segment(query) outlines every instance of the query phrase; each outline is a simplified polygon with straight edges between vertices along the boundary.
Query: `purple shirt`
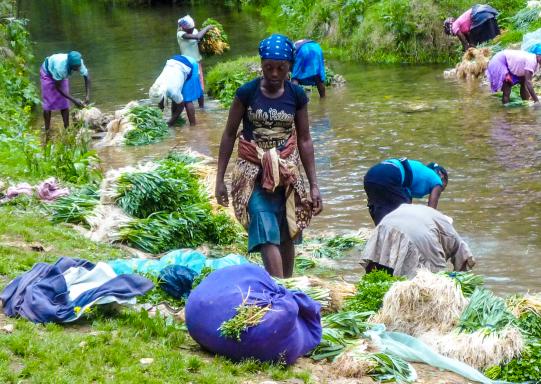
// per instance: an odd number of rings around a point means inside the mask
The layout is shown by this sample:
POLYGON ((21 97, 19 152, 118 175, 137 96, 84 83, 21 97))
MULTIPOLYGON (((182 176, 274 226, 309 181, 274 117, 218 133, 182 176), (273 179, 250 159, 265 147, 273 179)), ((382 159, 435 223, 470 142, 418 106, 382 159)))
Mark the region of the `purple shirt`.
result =
POLYGON ((521 77, 525 76, 526 71, 530 72, 533 74, 538 70, 538 66, 537 59, 535 54, 523 51, 517 50, 504 50, 504 52, 507 62, 508 67, 512 74, 516 76, 521 77))

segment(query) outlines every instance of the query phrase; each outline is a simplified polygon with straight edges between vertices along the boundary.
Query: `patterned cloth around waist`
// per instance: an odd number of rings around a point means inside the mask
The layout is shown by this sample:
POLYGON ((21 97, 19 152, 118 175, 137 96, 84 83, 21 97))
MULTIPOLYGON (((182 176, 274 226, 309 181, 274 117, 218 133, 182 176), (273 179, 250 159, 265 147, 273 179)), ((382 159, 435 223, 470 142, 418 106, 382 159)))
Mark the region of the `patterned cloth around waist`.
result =
POLYGON ((266 190, 272 191, 279 186, 284 186, 286 193, 286 213, 290 236, 294 238, 309 224, 312 213, 312 204, 308 199, 303 177, 300 171, 300 159, 296 143, 296 137, 292 136, 284 146, 283 150, 279 151, 274 148, 266 151, 259 147, 253 142, 249 142, 240 137, 239 142, 239 156, 233 171, 232 184, 232 202, 236 217, 245 228, 249 227, 250 218, 247 210, 248 204, 256 183, 261 175, 261 186, 266 190))

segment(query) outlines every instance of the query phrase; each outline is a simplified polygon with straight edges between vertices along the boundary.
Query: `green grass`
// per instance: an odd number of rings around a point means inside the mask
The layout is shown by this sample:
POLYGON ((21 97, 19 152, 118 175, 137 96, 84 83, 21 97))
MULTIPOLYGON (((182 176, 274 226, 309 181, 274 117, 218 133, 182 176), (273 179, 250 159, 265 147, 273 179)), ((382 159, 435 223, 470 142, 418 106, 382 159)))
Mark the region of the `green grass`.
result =
MULTIPOLYGON (((181 324, 166 320, 148 318, 148 314, 125 310, 121 312, 105 313, 99 310, 74 324, 54 325, 35 325, 23 319, 8 319, 0 314, 0 325, 10 323, 15 325, 15 331, 11 334, 0 332, 0 383, 9 383, 124 383, 238 383, 248 379, 255 374, 277 380, 297 377, 308 383, 309 374, 280 366, 255 362, 234 363, 226 359, 205 354, 189 336, 181 324), (154 362, 146 367, 138 361, 142 358, 153 358, 154 362)), ((93 261, 109 260, 128 256, 122 251, 114 247, 89 241, 67 225, 54 225, 49 222, 44 210, 16 206, 0 207, 0 215, 10 218, 0 222, 0 287, 4 287, 11 279, 30 269, 36 262, 55 262, 59 256, 79 257, 93 261), (46 251, 40 252, 30 250, 24 245, 39 242, 46 251)))
POLYGON ((23 381, 29 383, 162 383, 239 383, 256 373, 278 379, 298 376, 306 382, 308 378, 307 373, 298 372, 279 366, 250 361, 238 364, 202 353, 179 324, 171 324, 165 319, 148 317, 145 312, 124 311, 114 314, 95 314, 82 325, 36 325, 23 320, 9 321, 15 323, 15 331, 11 334, 0 333, 0 382, 5 383, 17 383, 23 381), (153 363, 146 365, 140 364, 141 358, 153 358, 153 363))

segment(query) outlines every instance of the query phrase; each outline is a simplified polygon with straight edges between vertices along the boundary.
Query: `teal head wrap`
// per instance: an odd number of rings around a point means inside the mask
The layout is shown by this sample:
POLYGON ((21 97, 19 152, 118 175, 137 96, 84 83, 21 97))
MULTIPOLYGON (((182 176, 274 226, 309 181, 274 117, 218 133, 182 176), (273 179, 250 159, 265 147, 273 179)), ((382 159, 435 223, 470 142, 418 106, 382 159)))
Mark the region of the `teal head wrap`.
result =
POLYGON ((541 55, 541 43, 536 43, 538 44, 535 44, 529 48, 528 49, 527 51, 530 53, 536 54, 537 55, 541 55))
POLYGON ((68 63, 68 72, 70 72, 71 74, 72 69, 77 68, 75 67, 80 67, 82 63, 82 55, 77 51, 70 51, 68 54, 67 65, 68 63))

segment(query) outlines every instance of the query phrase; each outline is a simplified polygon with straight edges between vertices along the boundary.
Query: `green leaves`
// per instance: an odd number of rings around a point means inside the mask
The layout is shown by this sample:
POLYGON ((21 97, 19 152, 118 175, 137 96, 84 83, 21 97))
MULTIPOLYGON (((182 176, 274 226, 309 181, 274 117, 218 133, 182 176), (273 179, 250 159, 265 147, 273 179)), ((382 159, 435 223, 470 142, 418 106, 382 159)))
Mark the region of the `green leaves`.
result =
POLYGON ((159 162, 158 168, 149 172, 125 173, 119 178, 116 204, 129 214, 137 218, 122 228, 120 232, 122 240, 147 252, 156 254, 173 249, 185 247, 193 248, 207 242, 222 245, 228 245, 241 239, 242 228, 224 211, 213 213, 208 194, 191 165, 197 160, 190 156, 174 153, 159 162))
POLYGON ((96 186, 88 185, 76 191, 72 191, 69 195, 59 198, 48 206, 51 213, 50 220, 54 223, 70 223, 87 225, 86 219, 99 202, 99 196, 96 186))
POLYGON ((467 332, 472 333, 480 329, 484 329, 488 333, 495 332, 500 330, 513 323, 516 319, 508 310, 504 300, 496 296, 491 292, 485 289, 477 288, 470 299, 470 302, 462 314, 458 325, 461 330, 467 332))
POLYGON ((161 110, 157 108, 148 106, 138 106, 131 109, 127 118, 136 127, 125 135, 125 145, 136 146, 150 144, 158 142, 162 140, 169 135, 169 130, 167 125, 163 118, 163 115, 161 110))
POLYGON ((376 311, 380 309, 383 303, 383 298, 385 294, 394 282, 405 280, 403 277, 395 277, 388 274, 388 272, 375 270, 363 276, 357 285, 357 291, 356 295, 346 300, 345 310, 361 312, 376 311))

